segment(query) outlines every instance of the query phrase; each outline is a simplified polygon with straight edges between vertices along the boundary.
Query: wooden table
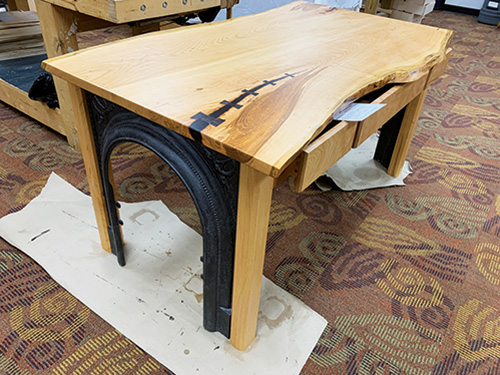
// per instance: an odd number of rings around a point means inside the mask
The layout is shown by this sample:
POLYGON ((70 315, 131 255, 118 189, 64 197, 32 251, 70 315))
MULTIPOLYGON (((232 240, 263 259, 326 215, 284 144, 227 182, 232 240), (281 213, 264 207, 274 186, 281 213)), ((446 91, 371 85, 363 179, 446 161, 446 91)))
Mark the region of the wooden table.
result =
MULTIPOLYGON (((239 166, 235 234, 233 293, 230 306, 221 306, 229 315, 231 322, 230 341, 237 349, 245 350, 255 335, 272 189, 284 176, 295 175, 297 192, 303 190, 337 160, 384 125, 376 156, 394 177, 401 171, 428 85, 440 76, 446 67, 451 31, 298 1, 272 11, 218 23, 149 34, 44 61, 44 68, 67 82, 66 100, 72 103, 103 247, 116 252, 121 245, 118 214, 114 203, 112 182, 108 179, 109 153, 121 141, 138 142, 154 150, 178 171, 197 202, 195 189, 226 177, 224 163, 231 161, 239 166), (363 122, 331 122, 333 113, 359 98, 387 105, 363 122), (212 169, 208 177, 190 177, 212 169), (171 151, 183 143, 178 153, 171 151)), ((202 220, 209 210, 197 206, 202 220)), ((204 237, 216 235, 203 229, 204 237)), ((226 196, 234 197, 229 189, 226 196)))
MULTIPOLYGON (((229 18, 233 7, 239 0, 166 0, 162 1, 140 0, 9 0, 9 5, 12 9, 27 10, 35 10, 35 3, 48 57, 56 57, 79 49, 77 41, 76 33, 95 29, 123 24, 135 25, 139 22, 147 23, 146 29, 157 27, 162 19, 205 11, 218 7, 226 9, 229 18)), ((67 100, 67 88, 65 82, 56 78, 55 82, 60 104, 60 108, 51 109, 42 102, 34 101, 29 98, 27 92, 6 80, 0 79, 0 99, 61 134, 67 137, 69 144, 78 149, 78 141, 75 125, 72 120, 71 105, 67 100)))

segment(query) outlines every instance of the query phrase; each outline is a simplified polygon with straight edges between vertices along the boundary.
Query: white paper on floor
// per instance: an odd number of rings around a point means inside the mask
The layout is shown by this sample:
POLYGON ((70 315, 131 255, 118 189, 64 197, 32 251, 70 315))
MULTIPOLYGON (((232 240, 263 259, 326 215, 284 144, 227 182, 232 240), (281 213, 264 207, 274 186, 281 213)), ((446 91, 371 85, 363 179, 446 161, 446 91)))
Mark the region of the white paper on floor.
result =
MULTIPOLYGON (((412 172, 409 162, 405 161, 401 174, 397 177, 393 177, 387 174, 386 170, 377 162, 373 158, 378 140, 378 134, 374 134, 357 148, 352 150, 326 171, 325 175, 334 181, 334 182, 340 189, 345 191, 360 190, 393 186, 405 186, 404 179, 412 172)), ((332 187, 324 183, 320 180, 316 184, 322 191, 331 190, 332 187)))
POLYGON ((42 193, 21 211, 0 219, 0 235, 7 241, 33 258, 60 284, 95 312, 147 352, 178 375, 191 374, 298 374, 305 363, 326 325, 326 321, 311 309, 264 277, 261 297, 257 337, 245 352, 240 352, 232 347, 227 339, 218 333, 209 333, 202 328, 202 289, 200 256, 202 252, 202 237, 184 224, 159 201, 123 204, 120 213, 125 223, 124 230, 127 266, 119 268, 115 256, 101 250, 90 197, 83 194, 53 173, 42 193))

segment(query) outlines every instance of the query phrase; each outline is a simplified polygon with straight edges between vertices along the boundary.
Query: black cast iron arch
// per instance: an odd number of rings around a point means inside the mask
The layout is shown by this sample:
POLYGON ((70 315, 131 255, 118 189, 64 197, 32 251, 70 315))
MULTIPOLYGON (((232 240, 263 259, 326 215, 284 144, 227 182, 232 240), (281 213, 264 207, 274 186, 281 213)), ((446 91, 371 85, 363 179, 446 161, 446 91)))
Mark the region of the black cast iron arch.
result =
POLYGON ((109 231, 113 252, 117 257, 120 265, 124 265, 125 261, 120 234, 120 221, 117 214, 117 205, 109 178, 109 159, 114 148, 123 142, 132 142, 142 145, 156 154, 174 170, 183 182, 191 196, 199 214, 203 237, 203 325, 209 331, 218 331, 229 337, 231 309, 235 237, 236 230, 237 194, 239 174, 239 164, 234 160, 207 148, 164 127, 102 99, 88 94, 89 109, 92 121, 97 153, 105 195, 110 224, 109 231))

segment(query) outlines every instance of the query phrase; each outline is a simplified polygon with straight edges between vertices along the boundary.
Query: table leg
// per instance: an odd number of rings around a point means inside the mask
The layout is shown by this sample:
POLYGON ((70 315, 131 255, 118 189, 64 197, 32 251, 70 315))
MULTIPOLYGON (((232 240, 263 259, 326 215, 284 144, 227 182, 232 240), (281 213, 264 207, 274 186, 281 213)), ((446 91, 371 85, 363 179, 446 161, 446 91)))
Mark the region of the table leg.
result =
POLYGON ((73 84, 67 83, 67 93, 68 109, 72 110, 80 141, 80 145, 85 165, 87 177, 98 228, 101 244, 104 250, 111 252, 111 246, 108 232, 109 220, 98 160, 94 142, 94 138, 86 104, 86 100, 82 90, 73 84))
POLYGON ((400 111, 383 126, 381 132, 374 158, 387 168, 387 173, 395 178, 401 173, 411 142, 413 135, 427 90, 427 88, 417 96, 404 108, 400 111))
MULTIPOLYGON (((53 5, 42 0, 36 0, 36 6, 43 38, 47 54, 49 58, 59 56, 79 49, 76 36, 77 26, 75 21, 74 12, 64 8, 53 5)), ((71 110, 71 104, 68 99, 69 95, 69 90, 67 82, 54 76, 54 81, 56 89, 63 121, 64 131, 69 143, 73 147, 78 148, 78 140, 71 110)))
POLYGON ((377 12, 378 7, 379 3, 379 0, 366 0, 364 12, 370 14, 376 14, 377 12))
POLYGON ((36 8, 34 4, 33 0, 7 0, 7 4, 9 8, 9 11, 36 11, 36 8))
POLYGON ((380 5, 382 9, 392 9, 392 7, 394 0, 381 0, 381 4, 380 5))
POLYGON ((264 261, 272 192, 274 184, 273 178, 245 165, 241 165, 236 236, 235 255, 231 333, 230 339, 233 346, 240 350, 245 350, 255 337, 264 261))

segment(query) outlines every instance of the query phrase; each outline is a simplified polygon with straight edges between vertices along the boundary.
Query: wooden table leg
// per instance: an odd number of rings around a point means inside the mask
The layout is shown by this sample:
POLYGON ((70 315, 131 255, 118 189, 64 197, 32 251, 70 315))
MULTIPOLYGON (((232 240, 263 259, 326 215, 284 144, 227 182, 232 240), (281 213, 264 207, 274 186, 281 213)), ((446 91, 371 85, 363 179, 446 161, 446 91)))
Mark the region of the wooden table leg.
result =
POLYGON ((7 4, 9 8, 9 11, 36 11, 36 8, 33 0, 7 0, 7 4))
MULTIPOLYGON (((36 6, 43 38, 47 54, 49 58, 59 56, 79 49, 76 36, 77 26, 75 20, 74 12, 64 8, 53 5, 42 0, 36 0, 36 6)), ((78 140, 71 110, 71 104, 68 98, 68 86, 67 82, 54 76, 54 81, 59 101, 65 133, 69 143, 73 147, 78 148, 78 140)))
POLYGON ((381 0, 380 8, 381 7, 383 9, 392 9, 393 4, 394 0, 381 0))
POLYGON ((274 182, 274 178, 241 164, 236 237, 232 313, 230 342, 233 346, 240 350, 245 350, 255 337, 258 313, 266 243, 272 193, 274 182))
POLYGON ((111 246, 108 232, 109 220, 100 170, 95 147, 93 134, 86 103, 86 99, 83 94, 82 90, 73 84, 67 83, 66 89, 68 110, 71 110, 74 116, 74 122, 77 128, 80 141, 80 145, 85 165, 88 182, 97 223, 98 227, 101 244, 104 250, 111 252, 111 246))
POLYGON ((372 14, 376 14, 377 12, 378 7, 379 3, 379 0, 366 0, 364 11, 365 13, 372 14))
POLYGON ((384 125, 381 132, 374 158, 387 168, 387 173, 395 178, 401 173, 411 142, 420 112, 427 92, 427 87, 421 93, 414 98, 411 102, 384 125))

